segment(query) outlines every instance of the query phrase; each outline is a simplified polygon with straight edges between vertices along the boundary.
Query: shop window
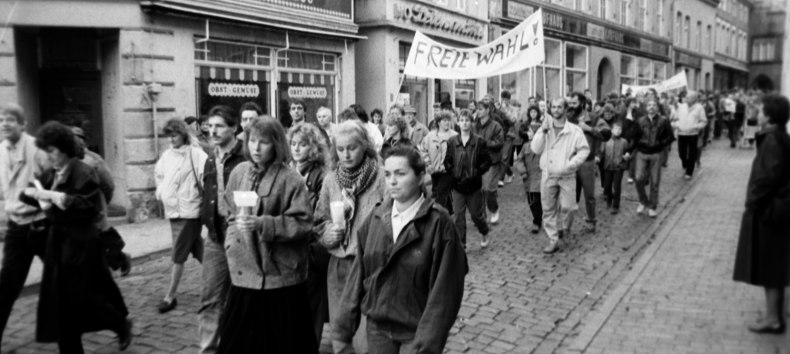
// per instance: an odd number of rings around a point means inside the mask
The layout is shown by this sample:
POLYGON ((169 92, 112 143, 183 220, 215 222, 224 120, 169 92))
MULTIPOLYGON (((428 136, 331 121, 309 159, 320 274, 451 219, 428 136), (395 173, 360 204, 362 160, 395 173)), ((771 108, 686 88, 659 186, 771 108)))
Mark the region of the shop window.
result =
POLYGON ((299 69, 335 72, 335 56, 330 54, 318 53, 294 50, 278 51, 277 64, 279 68, 299 69))
POLYGON ((546 50, 546 64, 543 66, 538 66, 535 71, 536 94, 544 98, 552 98, 559 97, 562 93, 561 89, 562 79, 561 73, 562 63, 562 46, 560 41, 545 38, 544 43, 546 50), (544 66, 545 68, 545 78, 544 75, 544 66))
POLYGON ((463 109, 468 107, 469 103, 470 103, 476 100, 475 94, 476 90, 476 80, 457 80, 454 88, 455 92, 454 97, 454 107, 463 109))
MULTIPOLYGON (((422 122, 427 124, 429 118, 428 99, 429 101, 428 78, 421 78, 413 76, 404 76, 402 84, 396 100, 397 103, 404 105, 412 105, 417 111, 417 119, 422 122)), ((411 47, 411 43, 399 42, 399 74, 403 75, 405 64, 408 58, 409 51, 411 47)))
POLYGON ((635 81, 636 73, 636 68, 635 57, 626 55, 621 55, 621 83, 623 84, 634 85, 635 81))
POLYGON ((665 80, 666 80, 666 63, 657 61, 652 65, 654 65, 654 69, 653 78, 654 83, 659 83, 665 80))
POLYGON ((517 77, 516 73, 508 73, 510 74, 501 75, 501 85, 502 91, 507 91, 511 94, 511 98, 516 99, 519 93, 517 87, 517 77))
POLYGON ((259 66, 271 66, 271 49, 266 47, 238 43, 234 43, 216 40, 210 40, 195 44, 195 60, 216 63, 224 63, 243 64, 259 66))
POLYGON ((587 71, 588 67, 587 62, 587 47, 571 43, 566 43, 565 50, 565 94, 575 91, 582 91, 587 88, 587 71))
POLYGON ((650 85, 652 81, 651 81, 653 76, 652 69, 652 61, 646 59, 638 58, 638 78, 637 85, 650 85))

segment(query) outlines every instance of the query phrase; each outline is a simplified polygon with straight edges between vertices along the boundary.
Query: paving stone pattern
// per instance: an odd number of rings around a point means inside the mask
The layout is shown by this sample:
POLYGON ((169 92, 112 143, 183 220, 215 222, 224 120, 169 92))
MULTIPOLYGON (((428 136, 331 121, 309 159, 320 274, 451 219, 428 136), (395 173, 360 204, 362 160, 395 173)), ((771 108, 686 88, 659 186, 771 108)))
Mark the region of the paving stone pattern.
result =
POLYGON ((790 335, 756 335, 747 331, 746 325, 760 317, 763 311, 764 297, 762 288, 732 281, 732 274, 748 177, 755 150, 728 150, 715 154, 709 170, 683 215, 671 228, 655 253, 614 309, 585 352, 590 353, 790 353, 790 335))
MULTIPOLYGON (((516 181, 500 189, 501 213, 500 223, 492 228, 492 242, 486 250, 480 248, 478 235, 469 219, 468 256, 470 271, 467 276, 463 305, 446 347, 447 353, 547 353, 566 350, 583 326, 582 318, 599 306, 609 291, 628 270, 635 260, 653 239, 655 232, 695 182, 683 181, 676 150, 672 151, 669 168, 663 171, 661 191, 661 215, 656 219, 635 215, 637 200, 634 186, 623 182, 623 198, 620 215, 613 216, 605 210, 600 188, 595 191, 598 202, 598 230, 594 234, 582 231, 583 216, 577 216, 572 235, 563 239, 561 251, 553 255, 545 255, 541 252, 547 241, 544 234, 530 235, 531 219, 521 181, 516 181)), ((200 265, 193 260, 187 262, 180 290, 178 309, 164 315, 157 314, 155 307, 164 295, 169 279, 169 257, 149 261, 135 268, 131 276, 117 279, 135 321, 135 339, 127 353, 152 353, 197 352, 197 335, 196 312, 198 308, 200 265)), ((3 340, 3 349, 12 353, 56 353, 56 345, 34 343, 34 327, 37 298, 35 294, 18 299, 3 340)), ((83 338, 87 352, 108 353, 117 351, 113 332, 86 334, 83 338)), ((322 351, 328 350, 326 331, 322 351)), ((707 174, 707 167, 700 172, 707 174)))

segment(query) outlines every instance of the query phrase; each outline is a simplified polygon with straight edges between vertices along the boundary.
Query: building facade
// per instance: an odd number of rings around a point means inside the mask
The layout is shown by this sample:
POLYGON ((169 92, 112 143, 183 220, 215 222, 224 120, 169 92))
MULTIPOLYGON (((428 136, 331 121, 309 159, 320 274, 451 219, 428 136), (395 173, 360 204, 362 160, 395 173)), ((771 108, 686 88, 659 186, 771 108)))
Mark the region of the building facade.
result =
POLYGON ((685 71, 687 75, 688 88, 692 90, 711 90, 713 86, 715 51, 713 44, 715 36, 714 28, 716 24, 716 11, 719 0, 684 0, 674 2, 672 14, 673 22, 674 73, 685 71))
POLYGON ((788 19, 786 10, 787 0, 759 0, 754 2, 754 8, 751 14, 751 20, 749 25, 750 31, 749 72, 748 87, 766 91, 781 91, 783 41, 787 28, 788 19))
POLYGON ((355 46, 360 37, 353 19, 353 2, 349 0, 310 2, 295 0, 222 1, 194 0, 143 1, 135 0, 31 0, 15 2, 0 2, 0 13, 11 14, 0 48, 0 95, 5 101, 18 102, 27 111, 29 132, 50 119, 81 126, 87 131, 90 148, 104 156, 115 178, 116 190, 113 202, 127 209, 130 220, 142 220, 158 212, 153 196, 155 186, 153 168, 158 157, 167 146, 167 140, 161 134, 161 128, 168 119, 204 114, 214 104, 228 104, 237 109, 242 102, 255 101, 268 113, 280 119, 287 117, 288 101, 299 100, 306 102, 308 119, 313 120, 318 105, 338 109, 355 101, 355 46))
POLYGON ((746 88, 748 84, 748 38, 750 13, 753 7, 750 2, 742 0, 721 0, 717 8, 715 30, 715 55, 714 90, 725 90, 735 88, 746 88))
POLYGON ((589 89, 597 100, 611 92, 620 90, 621 84, 646 85, 664 81, 670 73, 671 59, 671 24, 669 16, 672 1, 656 0, 621 1, 609 0, 570 0, 558 1, 503 0, 491 2, 491 40, 511 29, 538 9, 542 7, 546 52, 546 60, 544 65, 516 73, 489 78, 487 88, 489 93, 496 95, 502 90, 509 90, 515 98, 524 102, 530 97, 552 98, 566 95, 574 91, 589 89))
POLYGON ((394 103, 409 104, 417 109, 417 119, 426 124, 433 116, 433 106, 449 100, 456 107, 466 108, 469 102, 481 99, 479 92, 485 92, 485 80, 441 80, 404 76, 403 72, 415 31, 419 31, 440 42, 460 47, 471 47, 484 44, 487 40, 487 24, 488 2, 472 0, 356 0, 355 15, 360 34, 368 38, 359 42, 356 49, 356 76, 357 102, 370 111, 375 108, 386 109, 394 103))

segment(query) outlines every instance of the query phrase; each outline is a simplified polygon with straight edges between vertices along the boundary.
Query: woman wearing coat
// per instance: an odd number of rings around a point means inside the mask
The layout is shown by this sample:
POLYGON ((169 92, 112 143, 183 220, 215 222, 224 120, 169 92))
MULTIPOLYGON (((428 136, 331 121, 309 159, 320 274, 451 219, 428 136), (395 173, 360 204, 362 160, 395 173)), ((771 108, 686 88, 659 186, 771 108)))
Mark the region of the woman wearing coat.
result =
POLYGON ((75 137, 70 129, 61 123, 52 121, 43 125, 37 133, 36 145, 47 154, 47 158, 53 167, 43 172, 39 180, 44 189, 28 188, 23 191, 22 201, 42 208, 51 224, 46 244, 36 329, 36 340, 40 342, 57 342, 61 353, 83 353, 81 337, 84 333, 105 330, 117 332, 120 349, 124 350, 131 342, 132 326, 124 300, 103 258, 103 251, 96 220, 101 210, 102 196, 96 171, 76 158, 78 152, 75 137))
POLYGON ((229 223, 225 244, 232 284, 220 326, 220 341, 217 353, 316 353, 319 347, 312 329, 307 287, 308 259, 308 244, 312 231, 312 211, 301 174, 287 166, 290 156, 289 148, 284 129, 278 121, 268 116, 253 119, 245 133, 246 161, 236 166, 229 177, 222 203, 228 203, 229 223), (235 191, 254 191, 257 195, 256 205, 239 216, 241 209, 236 205, 234 195, 235 191))
POLYGON ((385 177, 389 198, 378 204, 359 229, 357 255, 347 281, 338 317, 333 323, 333 340, 338 344, 336 349, 350 342, 363 314, 367 319, 367 342, 371 354, 424 353, 442 353, 450 330, 455 321, 462 302, 465 276, 468 270, 466 256, 452 219, 445 209, 424 194, 422 184, 426 167, 417 150, 406 145, 392 148, 384 163, 385 177))
MULTIPOLYGON (((350 120, 337 125, 335 131, 335 151, 338 157, 338 164, 335 170, 329 173, 323 183, 315 213, 316 221, 316 230, 321 236, 320 242, 326 247, 331 255, 328 268, 327 281, 330 322, 333 326, 336 319, 347 276, 356 257, 358 248, 356 235, 363 221, 372 211, 377 203, 381 201, 384 194, 384 174, 379 165, 374 144, 370 139, 363 124, 357 120, 350 120), (330 206, 334 201, 342 203, 343 220, 342 224, 333 224, 330 206)), ((367 352, 364 327, 364 322, 355 341, 356 352, 367 352)))
POLYGON ((168 312, 177 306, 177 301, 176 297, 185 262, 190 254, 202 263, 203 247, 201 236, 200 206, 202 199, 202 188, 200 184, 203 178, 204 167, 208 156, 201 148, 193 144, 192 137, 185 122, 179 119, 175 118, 166 122, 164 132, 169 138, 172 147, 162 154, 155 167, 156 191, 156 197, 163 202, 165 216, 170 222, 173 243, 172 252, 172 259, 173 265, 170 284, 167 294, 157 307, 160 313, 168 312))
MULTIPOLYGON (((331 161, 326 140, 317 126, 309 123, 301 123, 292 127, 288 132, 288 138, 292 159, 290 164, 301 176, 307 188, 311 211, 315 210, 325 175, 331 161)), ((326 248, 318 242, 318 235, 314 233, 309 242, 309 265, 307 282, 309 299, 313 322, 313 326, 317 340, 320 344, 324 325, 329 320, 327 291, 327 272, 329 260, 329 254, 326 248)))
POLYGON ((790 105, 785 97, 773 94, 764 97, 759 108, 758 121, 762 128, 756 137, 758 151, 753 163, 747 189, 746 206, 742 221, 734 271, 734 280, 763 287, 765 292, 766 310, 764 317, 748 327, 751 332, 778 334, 784 333, 786 326, 783 316, 782 306, 784 299, 784 290, 790 283, 790 216, 788 212, 790 171, 790 138, 785 129, 790 113, 790 105))

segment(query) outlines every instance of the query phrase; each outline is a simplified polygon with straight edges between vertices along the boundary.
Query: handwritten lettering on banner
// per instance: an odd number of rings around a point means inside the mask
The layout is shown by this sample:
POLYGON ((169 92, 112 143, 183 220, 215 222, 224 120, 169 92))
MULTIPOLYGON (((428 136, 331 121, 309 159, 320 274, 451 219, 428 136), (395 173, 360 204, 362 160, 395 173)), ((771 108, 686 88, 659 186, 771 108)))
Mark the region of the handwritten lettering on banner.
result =
POLYGON ((482 46, 471 48, 458 48, 445 45, 432 40, 418 31, 415 34, 404 71, 404 75, 445 79, 473 79, 514 72, 538 65, 544 61, 545 57, 542 14, 542 10, 539 10, 516 27, 494 41, 482 46))
POLYGON ((260 88, 256 85, 235 84, 223 83, 210 83, 208 86, 208 95, 216 97, 247 97, 251 98, 258 97, 260 93, 260 88))

